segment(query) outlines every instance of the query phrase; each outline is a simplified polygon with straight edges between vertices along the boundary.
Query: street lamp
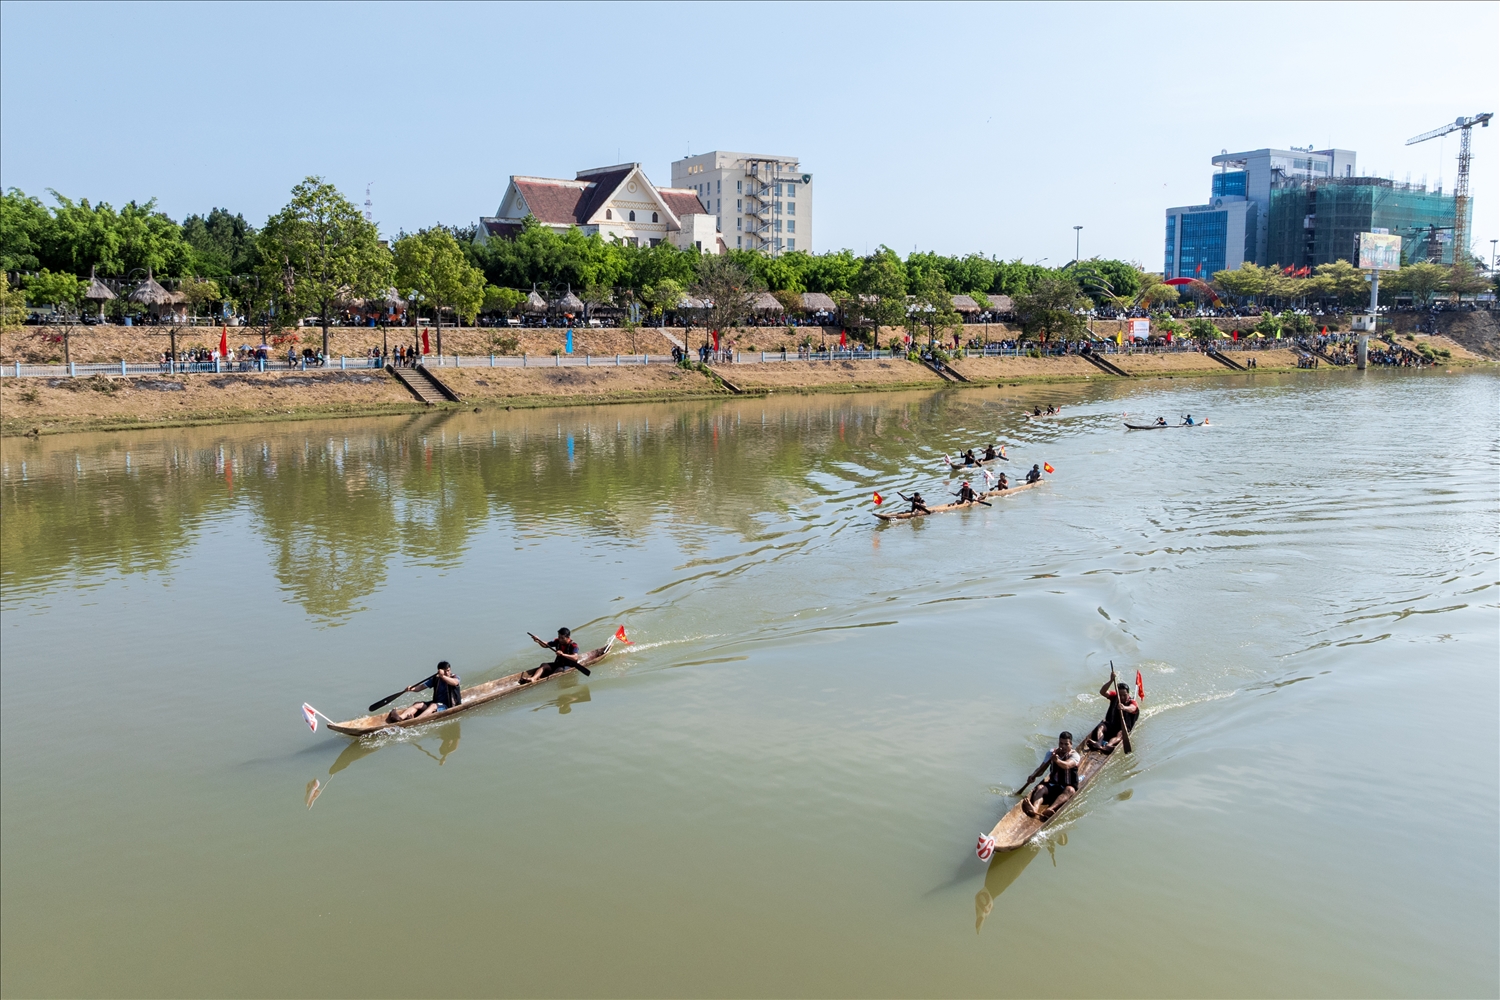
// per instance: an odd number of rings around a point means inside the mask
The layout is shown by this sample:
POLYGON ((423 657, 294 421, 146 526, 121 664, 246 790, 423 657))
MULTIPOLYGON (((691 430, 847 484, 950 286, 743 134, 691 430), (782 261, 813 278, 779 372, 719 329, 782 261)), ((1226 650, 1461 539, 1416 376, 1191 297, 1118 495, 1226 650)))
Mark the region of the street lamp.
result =
POLYGON ((1494 275, 1496 264, 1496 246, 1500 241, 1496 239, 1491 239, 1492 246, 1491 275, 1494 275))
POLYGON ((1081 235, 1082 225, 1074 225, 1075 235, 1075 263, 1079 261, 1080 257, 1081 235))

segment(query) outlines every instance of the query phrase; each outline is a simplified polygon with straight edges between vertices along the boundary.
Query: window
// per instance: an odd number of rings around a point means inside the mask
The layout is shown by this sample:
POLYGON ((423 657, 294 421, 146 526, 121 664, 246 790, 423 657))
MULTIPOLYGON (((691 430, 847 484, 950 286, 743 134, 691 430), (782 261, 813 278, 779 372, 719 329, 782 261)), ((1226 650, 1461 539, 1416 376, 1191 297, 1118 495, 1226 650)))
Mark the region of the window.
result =
POLYGON ((742 199, 736 199, 735 204, 735 208, 737 212, 742 211, 742 199))
POLYGON ((790 216, 795 214, 795 202, 789 201, 787 203, 787 212, 790 216))
POLYGON ((652 215, 651 220, 654 224, 655 223, 659 222, 659 213, 653 211, 652 215))
POLYGON ((736 241, 736 248, 742 248, 743 244, 742 245, 743 236, 737 236, 736 241))
POLYGON ((795 239, 787 239, 787 251, 795 251, 795 239))
POLYGON ((1176 227, 1177 217, 1169 214, 1166 218, 1165 254, 1164 276, 1169 279, 1176 276, 1174 267, 1175 259, 1176 227))
POLYGON ((606 219, 612 219, 612 209, 606 208, 606 219))
POLYGON ((628 221, 632 222, 636 221, 636 214, 634 210, 630 210, 628 216, 628 221))
POLYGON ((743 181, 736 181, 736 194, 743 194, 743 181))
POLYGON ((722 180, 720 180, 715 182, 716 186, 715 193, 720 195, 722 192, 722 180))
POLYGON ((782 195, 782 185, 778 183, 774 185, 774 194, 778 197, 782 195))
POLYGON ((775 220, 775 225, 774 227, 776 232, 781 232, 783 225, 782 220, 777 219, 779 220, 775 220))
POLYGON ((662 242, 660 238, 651 238, 649 242, 651 247, 656 247, 662 242))
POLYGON ((787 220, 786 225, 786 232, 795 232, 795 220, 787 220))
POLYGON ((1183 215, 1181 223, 1181 241, 1179 249, 1177 276, 1199 278, 1207 282, 1215 272, 1225 268, 1227 227, 1227 211, 1212 212, 1197 212, 1183 215))
POLYGON ((781 201, 776 201, 774 207, 776 212, 780 213, 783 209, 783 205, 781 201))
POLYGON ((743 229, 743 218, 736 218, 736 227, 738 231, 743 229))

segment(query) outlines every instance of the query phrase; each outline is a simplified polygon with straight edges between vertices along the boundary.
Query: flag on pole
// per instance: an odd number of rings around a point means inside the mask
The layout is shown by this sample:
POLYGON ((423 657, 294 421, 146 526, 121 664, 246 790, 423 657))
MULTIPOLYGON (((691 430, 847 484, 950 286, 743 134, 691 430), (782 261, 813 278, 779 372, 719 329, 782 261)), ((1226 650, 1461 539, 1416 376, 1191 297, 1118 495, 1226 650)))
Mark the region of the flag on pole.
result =
POLYGON ((996 848, 996 842, 994 838, 988 834, 981 834, 978 839, 976 850, 979 860, 984 861, 990 860, 996 848))
POLYGON ((422 342, 422 353, 425 355, 430 353, 430 344, 428 331, 423 329, 421 338, 422 342))
POLYGON ((614 637, 616 640, 625 644, 633 644, 633 642, 627 638, 623 625, 618 627, 614 637))
POLYGON ((1050 474, 1055 471, 1053 467, 1048 463, 1043 463, 1043 471, 1050 474))
POLYGON ((716 330, 712 332, 712 343, 714 351, 718 351, 720 348, 719 332, 716 330))
POLYGON ((305 720, 314 733, 317 729, 317 716, 318 714, 314 708, 305 702, 302 706, 302 712, 305 720))
POLYGON ((877 490, 873 495, 873 501, 876 506, 883 504, 883 498, 877 490))
POLYGON ((847 335, 845 330, 841 330, 840 341, 840 347, 844 349, 847 345, 847 335))
POLYGON ((221 359, 227 359, 228 352, 227 335, 227 324, 221 330, 221 338, 219 348, 219 354, 221 359))
POLYGON ((1144 700, 1144 689, 1141 671, 1138 669, 1136 673, 1136 677, 1137 695, 1139 700, 1144 700))

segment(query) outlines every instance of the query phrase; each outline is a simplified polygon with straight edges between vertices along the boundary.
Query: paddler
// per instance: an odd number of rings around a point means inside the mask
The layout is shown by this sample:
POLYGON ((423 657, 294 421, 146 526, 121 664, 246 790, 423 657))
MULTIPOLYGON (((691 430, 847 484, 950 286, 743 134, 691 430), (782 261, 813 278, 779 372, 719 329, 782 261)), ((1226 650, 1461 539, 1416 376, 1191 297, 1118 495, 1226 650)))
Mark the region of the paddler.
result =
POLYGON ((576 667, 581 658, 579 644, 571 638, 571 632, 568 627, 558 628, 557 638, 545 643, 535 636, 531 636, 538 645, 544 648, 553 650, 556 654, 553 662, 541 664, 534 670, 523 674, 518 682, 522 684, 530 683, 572 667, 576 667))
POLYGON ((1054 415, 1057 411, 1053 405, 1049 404, 1046 410, 1047 415, 1054 415))
POLYGON ((976 457, 972 448, 963 453, 964 464, 970 466, 977 464, 976 457))
POLYGON ((964 481, 956 495, 960 504, 969 504, 974 502, 978 499, 978 495, 973 489, 969 481, 964 481))
POLYGON ((407 687, 404 693, 411 693, 429 688, 433 689, 433 700, 415 703, 389 712, 386 718, 387 723, 401 722, 436 714, 461 704, 461 682, 448 661, 441 661, 437 666, 437 672, 423 681, 407 687))
POLYGON ((1041 416, 1042 412, 1039 406, 1035 406, 1032 413, 1033 416, 1041 416))
POLYGON ((1130 683, 1119 682, 1113 670, 1110 677, 1100 689, 1100 695, 1110 700, 1105 717, 1092 731, 1083 744, 1083 750, 1093 750, 1109 755, 1122 741, 1122 717, 1124 729, 1132 730, 1139 716, 1140 706, 1133 698, 1130 683))
POLYGON ((1164 417, 1159 416, 1156 421, 1156 426, 1160 426, 1164 427, 1167 426, 1167 422, 1165 421, 1164 417))
POLYGON ((898 495, 909 502, 910 506, 908 513, 930 514, 931 513, 920 493, 915 491, 909 498, 898 492, 898 495))
POLYGON ((1025 480, 1027 484, 1035 483, 1041 480, 1042 476, 1039 465, 1034 464, 1032 468, 1026 475, 1025 480))
POLYGON ((990 461, 996 459, 998 456, 995 448, 993 444, 987 446, 984 455, 984 461, 990 461))
POLYGON ((1005 473, 1001 471, 996 482, 996 489, 999 491, 1003 491, 1009 488, 1009 484, 1008 479, 1005 473))
POLYGON ((1194 421, 1190 414, 1185 416, 1183 423, 1184 426, 1194 426, 1194 421))
POLYGON ((1026 816, 1047 820, 1078 791, 1078 769, 1082 759, 1073 746, 1071 732, 1064 731, 1059 735, 1057 747, 1049 752, 1041 764, 1026 780, 1022 788, 1051 768, 1047 780, 1037 784, 1029 796, 1022 800, 1021 807, 1026 816))

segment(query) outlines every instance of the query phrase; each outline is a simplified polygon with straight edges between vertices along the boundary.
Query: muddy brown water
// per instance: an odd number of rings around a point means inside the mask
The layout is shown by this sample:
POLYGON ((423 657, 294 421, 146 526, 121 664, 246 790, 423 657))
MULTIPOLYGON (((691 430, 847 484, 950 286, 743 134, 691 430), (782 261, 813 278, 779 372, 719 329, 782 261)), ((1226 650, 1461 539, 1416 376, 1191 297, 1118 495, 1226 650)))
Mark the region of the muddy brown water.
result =
POLYGON ((1500 989, 1497 541, 1500 381, 1491 374, 1370 372, 816 397, 406 417, 69 436, 0 444, 0 865, 0 988, 6 996, 769 996, 1494 996, 1500 989), (636 643, 583 677, 412 731, 356 742, 302 724, 301 702, 343 719, 450 659, 467 685, 540 661, 526 635, 567 624, 589 646, 623 624, 636 643), (1116 763, 1042 839, 986 867, 972 851, 1059 729, 1088 727, 1111 661, 1146 681, 1147 707, 1133 757, 1116 763), (1047 486, 984 509, 878 526, 870 494, 957 489, 940 456, 993 440, 1008 444, 1013 474, 1044 460, 1057 469, 1047 486), (1123 414, 1209 417, 1200 430, 1126 433, 1123 414), (1020 408, 1065 403, 1061 419, 1026 422, 1020 408))

